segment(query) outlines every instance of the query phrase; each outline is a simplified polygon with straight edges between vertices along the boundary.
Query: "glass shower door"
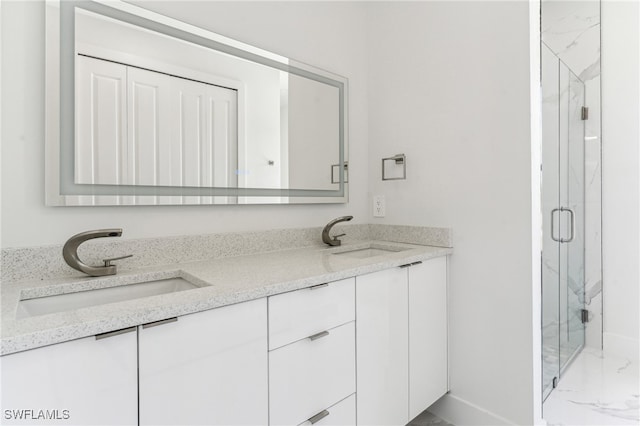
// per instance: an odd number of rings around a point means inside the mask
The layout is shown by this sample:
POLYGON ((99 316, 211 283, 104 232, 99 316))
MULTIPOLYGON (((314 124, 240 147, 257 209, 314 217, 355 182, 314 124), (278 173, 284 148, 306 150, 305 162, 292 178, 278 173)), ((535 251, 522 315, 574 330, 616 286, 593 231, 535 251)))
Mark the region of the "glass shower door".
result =
POLYGON ((542 162, 543 247, 542 258, 542 330, 543 398, 547 397, 556 384, 564 369, 572 358, 584 345, 584 325, 582 321, 582 311, 584 303, 584 225, 585 221, 584 130, 583 109, 585 98, 585 85, 543 44, 542 53, 543 102, 542 111, 543 129, 542 162))
POLYGON ((564 214, 561 220, 560 231, 567 243, 561 243, 561 277, 560 290, 561 294, 560 333, 560 364, 561 372, 584 345, 585 329, 582 319, 582 310, 584 306, 585 267, 584 260, 585 240, 584 235, 585 213, 585 155, 584 144, 585 128, 582 116, 585 103, 585 84, 565 66, 561 62, 561 87, 566 87, 568 100, 564 103, 568 109, 567 114, 563 116, 561 104, 561 168, 560 201, 564 214), (563 131, 563 122, 566 123, 567 131, 563 131), (562 142, 564 137, 568 143, 562 142))
POLYGON ((560 204, 559 182, 560 150, 560 120, 560 83, 559 60, 543 43, 542 50, 542 196, 543 218, 542 287, 542 376, 543 399, 548 396, 560 375, 559 315, 560 311, 560 243, 552 239, 552 224, 555 219, 551 214, 560 204))

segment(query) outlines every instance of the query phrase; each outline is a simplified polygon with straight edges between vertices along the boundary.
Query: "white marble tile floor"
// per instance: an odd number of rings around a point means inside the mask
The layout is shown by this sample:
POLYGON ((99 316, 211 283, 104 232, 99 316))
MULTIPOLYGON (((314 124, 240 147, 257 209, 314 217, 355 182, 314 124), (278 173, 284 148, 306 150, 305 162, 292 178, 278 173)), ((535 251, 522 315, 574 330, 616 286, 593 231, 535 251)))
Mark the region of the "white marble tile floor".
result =
POLYGON ((639 362, 607 354, 603 355, 602 351, 586 347, 575 359, 559 382, 558 386, 545 401, 543 407, 543 416, 549 426, 587 426, 640 425, 640 382, 639 362))

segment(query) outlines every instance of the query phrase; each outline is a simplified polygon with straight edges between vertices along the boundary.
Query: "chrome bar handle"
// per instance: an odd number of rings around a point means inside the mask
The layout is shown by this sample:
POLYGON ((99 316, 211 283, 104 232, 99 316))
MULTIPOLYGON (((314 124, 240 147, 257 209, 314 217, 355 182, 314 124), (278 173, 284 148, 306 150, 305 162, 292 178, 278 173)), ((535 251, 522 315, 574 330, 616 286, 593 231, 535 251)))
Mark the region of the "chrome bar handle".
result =
POLYGON ((123 329, 102 333, 97 335, 96 334, 94 339, 99 340, 120 335, 138 330, 136 326, 133 327, 131 327, 123 329))
POLYGON ((179 321, 177 317, 173 317, 166 319, 157 321, 149 323, 143 324, 142 327, 144 329, 150 328, 169 323, 175 322, 179 321))
POLYGON ((562 243, 568 243, 573 241, 575 234, 575 214, 573 210, 569 208, 560 208, 560 211, 568 211, 570 214, 570 231, 571 229, 570 237, 567 239, 560 239, 561 244, 562 243))
POLYGON ((552 240, 558 242, 562 242, 562 238, 559 239, 555 237, 555 228, 554 223, 555 225, 554 214, 557 212, 562 211, 562 208, 555 208, 551 210, 551 236, 552 240))
POLYGON ((314 290, 326 287, 330 284, 328 283, 324 283, 320 284, 309 287, 310 290, 314 290))
POLYGON ((318 422, 329 415, 330 414, 328 410, 324 410, 319 413, 306 420, 312 425, 318 422))
POLYGON ((323 331, 307 337, 309 340, 313 341, 318 339, 329 335, 330 334, 329 331, 323 331))

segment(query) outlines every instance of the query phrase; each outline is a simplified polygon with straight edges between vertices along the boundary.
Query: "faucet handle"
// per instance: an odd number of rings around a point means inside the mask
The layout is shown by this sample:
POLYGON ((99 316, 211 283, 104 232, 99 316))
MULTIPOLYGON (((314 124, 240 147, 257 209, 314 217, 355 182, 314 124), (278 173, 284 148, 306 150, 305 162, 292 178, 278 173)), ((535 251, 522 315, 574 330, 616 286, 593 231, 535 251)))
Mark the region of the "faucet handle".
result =
POLYGON ((111 263, 112 261, 119 260, 131 257, 134 255, 132 254, 127 255, 113 258, 105 259, 103 260, 105 268, 106 267, 112 266, 111 263))

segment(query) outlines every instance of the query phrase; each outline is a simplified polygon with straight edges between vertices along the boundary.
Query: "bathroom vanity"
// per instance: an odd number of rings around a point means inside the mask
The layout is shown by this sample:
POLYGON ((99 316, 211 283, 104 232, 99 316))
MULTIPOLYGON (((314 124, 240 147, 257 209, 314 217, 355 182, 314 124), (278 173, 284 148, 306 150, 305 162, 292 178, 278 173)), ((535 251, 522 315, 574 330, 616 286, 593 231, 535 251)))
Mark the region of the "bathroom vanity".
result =
POLYGON ((37 282, 24 281, 3 287, 2 382, 3 424, 25 424, 38 418, 38 424, 257 424, 270 425, 329 424, 334 425, 405 424, 447 392, 447 256, 452 249, 397 243, 367 241, 330 248, 312 247, 129 271, 109 278, 83 278, 37 282), (52 313, 15 316, 25 296, 53 298, 83 290, 89 291, 178 276, 197 285, 193 289, 52 313))

